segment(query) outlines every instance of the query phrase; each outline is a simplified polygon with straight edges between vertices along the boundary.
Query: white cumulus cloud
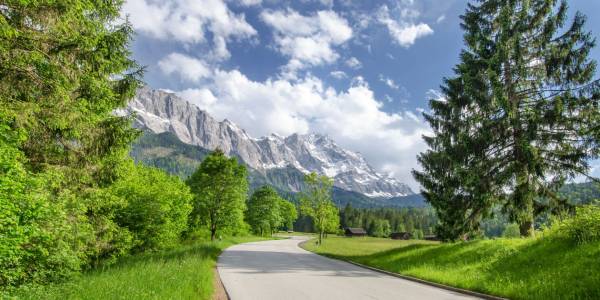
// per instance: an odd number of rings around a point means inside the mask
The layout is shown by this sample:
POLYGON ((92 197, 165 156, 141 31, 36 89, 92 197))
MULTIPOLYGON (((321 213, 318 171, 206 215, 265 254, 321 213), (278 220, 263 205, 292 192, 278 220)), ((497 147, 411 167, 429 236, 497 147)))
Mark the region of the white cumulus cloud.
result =
POLYGON ((362 64, 357 58, 353 57, 346 61, 346 65, 353 69, 358 69, 362 68, 362 64))
POLYGON ((181 77, 182 81, 188 81, 197 82, 201 79, 212 75, 211 71, 208 67, 205 62, 179 53, 172 53, 158 62, 159 68, 167 75, 174 73, 179 73, 181 77))
POLYGON ((348 78, 348 76, 345 72, 341 71, 333 71, 329 74, 332 76, 338 79, 348 78))
POLYGON ((412 20, 419 15, 418 11, 407 9, 402 10, 400 19, 396 20, 392 19, 389 13, 389 9, 384 4, 377 14, 377 20, 381 23, 386 25, 395 43, 396 43, 406 48, 408 48, 415 43, 416 39, 432 34, 434 32, 427 24, 421 23, 415 25, 412 20))
POLYGON ((373 91, 361 76, 354 78, 347 91, 339 91, 327 86, 319 78, 309 75, 292 82, 282 78, 275 80, 271 79, 261 82, 251 80, 237 70, 227 71, 215 70, 211 83, 198 88, 190 89, 179 92, 181 96, 205 110, 217 120, 229 119, 239 124, 254 138, 275 133, 286 135, 297 133, 303 134, 315 131, 329 134, 341 147, 360 152, 380 172, 394 173, 394 177, 408 183, 415 191, 419 188, 410 175, 410 170, 418 167, 414 158, 420 152, 427 148, 420 138, 424 134, 431 134, 428 125, 411 112, 389 113, 381 110, 383 104, 375 99, 373 91))
POLYGON ((332 63, 337 60, 340 56, 333 48, 346 42, 352 37, 352 29, 348 26, 348 22, 333 11, 320 11, 310 16, 304 16, 291 9, 284 10, 266 10, 261 13, 261 19, 274 30, 275 49, 283 55, 290 58, 288 65, 284 68, 284 72, 288 73, 290 77, 295 77, 296 70, 308 67, 332 63))
MULTIPOLYGON (((240 39, 248 39, 258 33, 245 19, 245 14, 234 14, 222 0, 171 0, 156 2, 149 0, 128 0, 124 6, 123 13, 130 15, 130 19, 138 33, 162 40, 173 40, 186 45, 192 45, 200 43, 206 43, 206 32, 212 33, 219 59, 229 58, 229 54, 225 46, 225 41, 233 38, 240 39)), ((261 3, 255 0, 243 0, 242 3, 249 4, 261 3)))
POLYGON ((399 89, 399 85, 395 84, 393 80, 390 78, 386 77, 382 74, 379 75, 380 81, 381 81, 385 83, 391 88, 394 89, 399 89))

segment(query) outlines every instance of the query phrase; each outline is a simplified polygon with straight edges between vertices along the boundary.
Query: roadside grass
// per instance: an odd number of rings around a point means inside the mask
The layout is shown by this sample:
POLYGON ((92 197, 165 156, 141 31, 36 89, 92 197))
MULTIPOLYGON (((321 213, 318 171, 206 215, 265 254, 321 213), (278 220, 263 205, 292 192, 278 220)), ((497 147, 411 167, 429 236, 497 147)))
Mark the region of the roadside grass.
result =
MULTIPOLYGON (((319 246, 317 253, 328 257, 355 262, 392 272, 486 294, 514 299, 600 299, 600 241, 577 246, 567 241, 544 239, 499 239, 448 244, 420 241, 394 241, 387 239, 366 238, 366 239, 339 238, 330 240, 319 246)), ((315 252, 315 245, 307 244, 304 249, 315 252)))
POLYGON ((42 286, 32 289, 22 289, 12 295, 20 299, 186 299, 209 299, 213 293, 213 285, 214 277, 213 268, 217 262, 217 258, 221 251, 230 246, 237 244, 258 241, 271 240, 280 238, 241 237, 225 239, 221 242, 201 242, 191 245, 149 254, 143 254, 125 258, 112 266, 94 268, 86 272, 80 277, 71 282, 59 285, 42 286))

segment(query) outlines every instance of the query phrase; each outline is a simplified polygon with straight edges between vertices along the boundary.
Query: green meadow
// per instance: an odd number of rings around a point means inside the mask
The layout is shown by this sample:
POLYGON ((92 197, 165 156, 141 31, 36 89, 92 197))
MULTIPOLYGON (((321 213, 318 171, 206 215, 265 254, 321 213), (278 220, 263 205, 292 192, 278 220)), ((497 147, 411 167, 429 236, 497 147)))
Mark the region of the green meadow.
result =
MULTIPOLYGON (((511 299, 600 299, 600 241, 576 245, 568 241, 552 240, 544 238, 535 239, 531 238, 497 239, 456 243, 444 243, 420 241, 401 241, 379 238, 351 238, 329 237, 319 247, 317 253, 331 258, 352 261, 384 270, 464 289, 511 299)), ((315 252, 315 244, 303 245, 304 249, 315 252)))
POLYGON ((119 299, 209 299, 213 293, 214 274, 213 269, 217 262, 217 258, 221 251, 230 246, 241 243, 278 239, 282 238, 241 237, 225 239, 221 242, 203 242, 150 254, 141 254, 122 259, 118 263, 105 267, 100 267, 89 270, 73 281, 63 284, 57 284, 46 286, 37 286, 33 289, 21 288, 19 292, 12 295, 21 299, 119 299))

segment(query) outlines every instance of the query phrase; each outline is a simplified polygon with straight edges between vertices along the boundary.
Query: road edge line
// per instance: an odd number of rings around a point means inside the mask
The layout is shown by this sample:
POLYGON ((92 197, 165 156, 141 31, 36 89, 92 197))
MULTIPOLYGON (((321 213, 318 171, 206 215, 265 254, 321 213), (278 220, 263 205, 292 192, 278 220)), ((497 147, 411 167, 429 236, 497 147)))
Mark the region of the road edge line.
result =
POLYGON ((215 270, 219 280, 221 283, 222 288, 223 286, 223 290, 224 290, 228 300, 231 300, 231 297, 230 297, 226 288, 221 279, 218 268, 218 263, 222 253, 228 248, 226 248, 222 250, 217 257, 217 265, 215 266, 215 270))
POLYGON ((381 273, 391 276, 419 283, 428 285, 439 288, 461 293, 472 296, 476 296, 484 299, 493 300, 510 300, 510 299, 493 296, 450 286, 421 279, 387 271, 372 267, 368 266, 355 262, 347 260, 341 260, 333 258, 328 257, 324 255, 307 250, 301 247, 304 241, 297 244, 299 248, 308 252, 330 259, 351 264, 362 268, 381 273))
POLYGON ((399 278, 416 282, 440 288, 469 295, 491 300, 508 300, 510 299, 493 296, 463 289, 450 286, 421 279, 404 275, 391 272, 360 264, 352 261, 343 261, 366 269, 367 269, 381 273, 399 278))

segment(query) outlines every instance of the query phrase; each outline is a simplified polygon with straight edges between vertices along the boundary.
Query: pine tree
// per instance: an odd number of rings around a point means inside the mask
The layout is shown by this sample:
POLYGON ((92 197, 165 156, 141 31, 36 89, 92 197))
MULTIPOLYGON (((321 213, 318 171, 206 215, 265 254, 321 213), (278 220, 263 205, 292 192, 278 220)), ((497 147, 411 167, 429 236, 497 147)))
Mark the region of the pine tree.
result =
POLYGON ((434 130, 434 137, 423 137, 431 149, 418 157, 424 171, 413 171, 414 177, 422 184, 424 197, 435 207, 442 224, 435 231, 444 238, 457 238, 460 234, 477 232, 480 218, 492 217, 491 208, 498 203, 503 203, 503 212, 520 225, 521 235, 535 234, 533 223, 535 216, 546 210, 558 211, 571 208, 567 201, 557 196, 558 189, 569 179, 579 175, 588 176, 589 168, 588 161, 599 157, 600 125, 600 81, 594 78, 597 62, 586 58, 597 43, 590 33, 583 30, 587 18, 578 11, 569 28, 563 28, 567 20, 567 2, 554 0, 521 1, 511 0, 478 1, 479 6, 469 4, 461 25, 466 32, 464 38, 467 47, 460 55, 461 63, 455 68, 456 78, 444 79, 442 90, 446 97, 444 101, 430 100, 433 115, 423 114, 434 130))

